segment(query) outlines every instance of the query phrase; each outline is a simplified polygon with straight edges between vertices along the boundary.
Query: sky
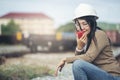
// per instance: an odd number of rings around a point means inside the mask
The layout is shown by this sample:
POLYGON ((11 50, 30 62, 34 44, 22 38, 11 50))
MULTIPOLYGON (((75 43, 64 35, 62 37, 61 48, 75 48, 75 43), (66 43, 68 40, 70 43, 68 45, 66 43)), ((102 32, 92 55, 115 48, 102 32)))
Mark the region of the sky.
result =
POLYGON ((61 25, 63 25, 71 21, 72 21, 72 20, 74 16, 74 11, 77 6, 81 3, 86 3, 92 5, 96 10, 99 17, 98 21, 102 21, 116 23, 120 23, 120 0, 0 0, 0 16, 1 16, 10 12, 28 12, 39 13, 43 13, 49 16, 54 20, 55 24, 55 28, 57 28, 61 25))

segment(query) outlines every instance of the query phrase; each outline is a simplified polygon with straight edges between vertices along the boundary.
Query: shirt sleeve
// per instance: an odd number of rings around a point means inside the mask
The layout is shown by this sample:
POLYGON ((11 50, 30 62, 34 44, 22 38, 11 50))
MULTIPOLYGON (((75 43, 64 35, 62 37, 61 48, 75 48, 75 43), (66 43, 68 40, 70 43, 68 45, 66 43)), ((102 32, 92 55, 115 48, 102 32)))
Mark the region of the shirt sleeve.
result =
POLYGON ((71 63, 75 60, 80 59, 82 59, 86 61, 91 62, 95 60, 95 59, 106 46, 109 45, 109 41, 106 34, 102 31, 98 32, 95 33, 96 41, 93 41, 92 39, 90 46, 88 50, 85 54, 78 55, 73 57, 67 57, 66 60, 67 63, 71 63))
POLYGON ((84 53, 84 48, 80 50, 79 50, 76 46, 75 55, 79 55, 83 53, 84 53))

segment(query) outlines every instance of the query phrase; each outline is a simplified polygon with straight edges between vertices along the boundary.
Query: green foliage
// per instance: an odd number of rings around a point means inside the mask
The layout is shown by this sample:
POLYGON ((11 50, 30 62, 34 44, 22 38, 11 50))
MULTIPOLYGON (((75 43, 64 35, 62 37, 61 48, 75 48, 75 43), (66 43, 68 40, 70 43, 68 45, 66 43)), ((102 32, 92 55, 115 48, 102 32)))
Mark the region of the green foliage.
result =
POLYGON ((73 23, 71 22, 70 22, 66 24, 61 26, 57 29, 57 32, 74 32, 75 31, 75 27, 73 23))
POLYGON ((2 32, 2 35, 13 35, 17 33, 15 32, 21 31, 19 25, 17 24, 12 20, 10 20, 6 25, 2 24, 1 26, 2 30, 1 28, 2 32))
MULTIPOLYGON (((120 32, 120 24, 110 23, 102 22, 98 22, 98 26, 103 29, 106 30, 119 30, 120 32)), ((74 23, 70 22, 66 24, 61 26, 57 29, 57 32, 74 32, 75 31, 75 27, 74 23)))
POLYGON ((110 23, 102 22, 98 22, 98 26, 105 30, 120 30, 120 24, 110 23))
POLYGON ((30 80, 30 79, 42 76, 49 75, 51 74, 51 70, 46 66, 36 66, 38 67, 28 66, 22 65, 18 64, 20 65, 4 65, 0 66, 0 79, 3 80, 30 80))

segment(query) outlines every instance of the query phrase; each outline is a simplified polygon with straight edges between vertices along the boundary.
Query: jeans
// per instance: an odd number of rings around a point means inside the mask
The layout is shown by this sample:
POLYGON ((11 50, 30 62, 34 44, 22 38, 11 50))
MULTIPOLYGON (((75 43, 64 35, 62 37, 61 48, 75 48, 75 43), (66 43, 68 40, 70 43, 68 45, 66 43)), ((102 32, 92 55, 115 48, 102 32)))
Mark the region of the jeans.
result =
POLYGON ((120 75, 119 77, 117 76, 113 76, 105 71, 101 69, 90 63, 83 60, 75 60, 73 63, 72 67, 74 78, 74 80, 120 80, 120 75))

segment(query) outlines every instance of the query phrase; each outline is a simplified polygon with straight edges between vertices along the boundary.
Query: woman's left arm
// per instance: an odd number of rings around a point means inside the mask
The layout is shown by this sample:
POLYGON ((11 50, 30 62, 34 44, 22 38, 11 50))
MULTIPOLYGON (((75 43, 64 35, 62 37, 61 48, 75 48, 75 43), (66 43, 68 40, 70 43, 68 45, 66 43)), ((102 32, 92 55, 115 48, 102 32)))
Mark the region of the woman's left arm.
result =
POLYGON ((82 59, 86 61, 91 62, 95 60, 95 59, 106 46, 109 45, 109 41, 106 34, 105 33, 105 32, 99 30, 99 31, 95 33, 96 41, 95 43, 92 39, 92 41, 91 44, 88 50, 85 54, 78 55, 73 57, 70 57, 66 58, 66 62, 68 63, 72 63, 73 61, 78 59, 82 59))

